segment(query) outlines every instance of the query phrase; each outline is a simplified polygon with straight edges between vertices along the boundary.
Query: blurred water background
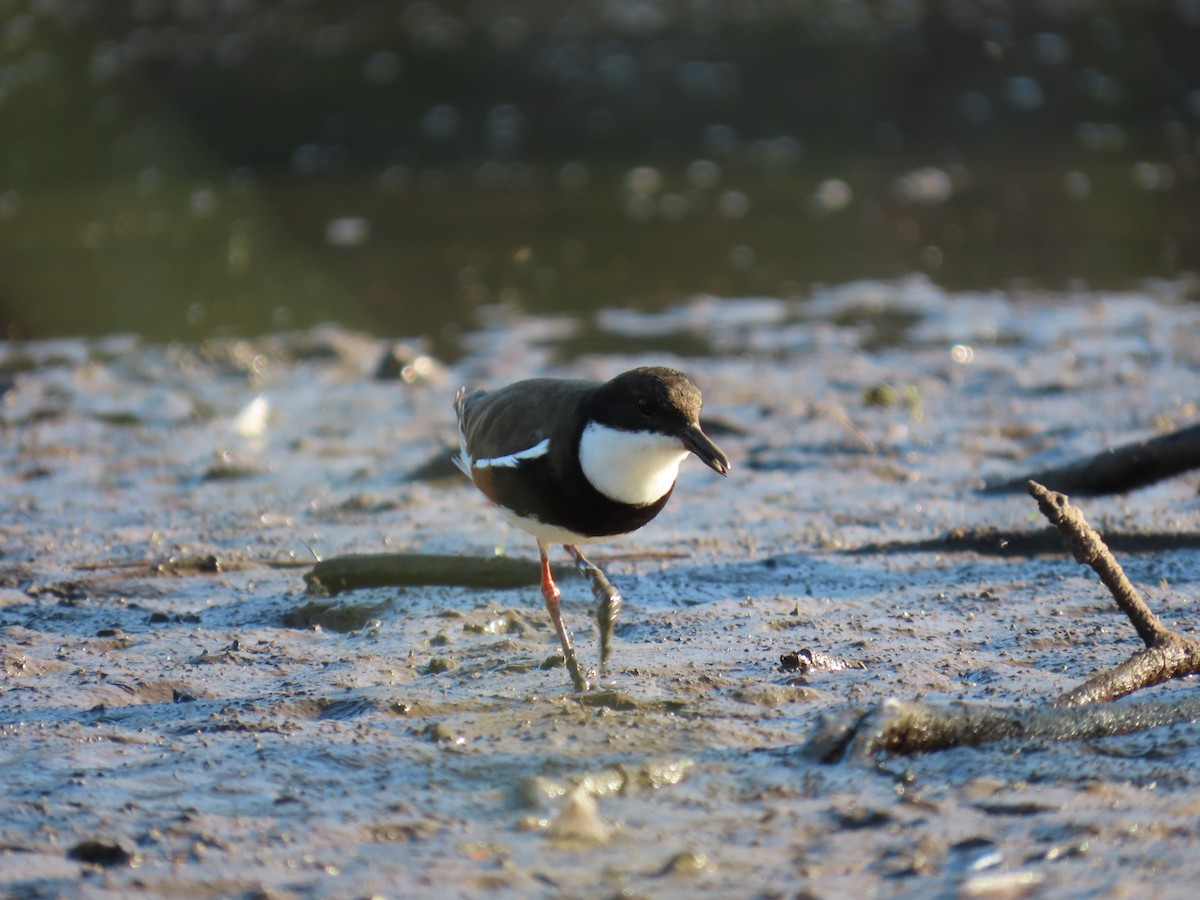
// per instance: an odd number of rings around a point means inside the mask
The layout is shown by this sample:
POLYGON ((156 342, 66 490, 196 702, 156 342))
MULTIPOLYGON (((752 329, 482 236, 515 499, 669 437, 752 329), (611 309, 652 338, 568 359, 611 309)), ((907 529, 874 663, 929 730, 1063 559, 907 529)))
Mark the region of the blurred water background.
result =
POLYGON ((1193 297, 1200 256, 1200 2, 821 0, 589 0, 585 2, 356 2, 228 0, 0 0, 0 325, 9 339, 130 332, 158 341, 260 333, 332 321, 386 335, 428 335, 447 358, 481 306, 498 303, 541 315, 621 306, 653 311, 693 295, 803 297, 816 285, 921 272, 946 289, 1093 291, 1171 279, 1193 297))

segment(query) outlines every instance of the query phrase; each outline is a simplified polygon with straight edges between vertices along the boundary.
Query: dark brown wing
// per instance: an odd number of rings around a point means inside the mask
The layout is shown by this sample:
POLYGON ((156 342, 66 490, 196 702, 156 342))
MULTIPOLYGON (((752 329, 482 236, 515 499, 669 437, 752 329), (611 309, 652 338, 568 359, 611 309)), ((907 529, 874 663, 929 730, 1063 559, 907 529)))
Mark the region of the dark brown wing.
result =
POLYGON ((468 455, 473 461, 503 457, 530 449, 545 439, 564 441, 573 439, 569 425, 574 421, 574 413, 582 399, 597 385, 593 382, 540 378, 518 382, 495 391, 471 390, 461 392, 456 403, 460 428, 468 455))

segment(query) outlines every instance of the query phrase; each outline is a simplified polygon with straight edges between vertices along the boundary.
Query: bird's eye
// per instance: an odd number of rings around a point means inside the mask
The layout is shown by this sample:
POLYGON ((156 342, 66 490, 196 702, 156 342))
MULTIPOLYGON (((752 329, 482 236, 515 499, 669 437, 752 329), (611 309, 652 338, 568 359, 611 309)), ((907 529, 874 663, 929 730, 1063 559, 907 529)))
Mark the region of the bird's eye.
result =
POLYGON ((643 397, 638 399, 638 408, 640 413, 644 416, 648 417, 652 415, 655 409, 653 401, 648 398, 643 397))

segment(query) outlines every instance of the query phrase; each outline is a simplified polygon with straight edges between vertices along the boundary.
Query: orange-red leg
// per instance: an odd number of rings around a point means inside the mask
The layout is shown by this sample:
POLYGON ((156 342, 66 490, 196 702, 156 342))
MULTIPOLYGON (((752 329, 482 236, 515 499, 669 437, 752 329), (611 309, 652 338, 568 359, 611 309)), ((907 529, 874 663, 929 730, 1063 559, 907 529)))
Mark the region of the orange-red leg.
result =
POLYGON ((562 619, 560 607, 560 592, 554 581, 551 573, 548 555, 548 546, 538 541, 541 564, 541 590, 545 603, 563 650, 566 667, 574 685, 575 690, 580 692, 588 690, 589 685, 580 665, 572 644, 571 636, 562 619))

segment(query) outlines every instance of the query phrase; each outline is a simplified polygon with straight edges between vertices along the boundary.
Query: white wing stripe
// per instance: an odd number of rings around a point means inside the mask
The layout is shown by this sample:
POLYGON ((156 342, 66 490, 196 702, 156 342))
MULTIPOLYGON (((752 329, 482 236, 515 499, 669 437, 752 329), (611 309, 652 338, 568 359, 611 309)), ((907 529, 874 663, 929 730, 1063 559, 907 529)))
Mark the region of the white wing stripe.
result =
POLYGON ((550 444, 550 438, 545 438, 537 444, 527 449, 503 456, 487 459, 478 459, 473 462, 473 468, 500 468, 504 467, 513 468, 517 467, 521 462, 545 456, 549 452, 550 444))

